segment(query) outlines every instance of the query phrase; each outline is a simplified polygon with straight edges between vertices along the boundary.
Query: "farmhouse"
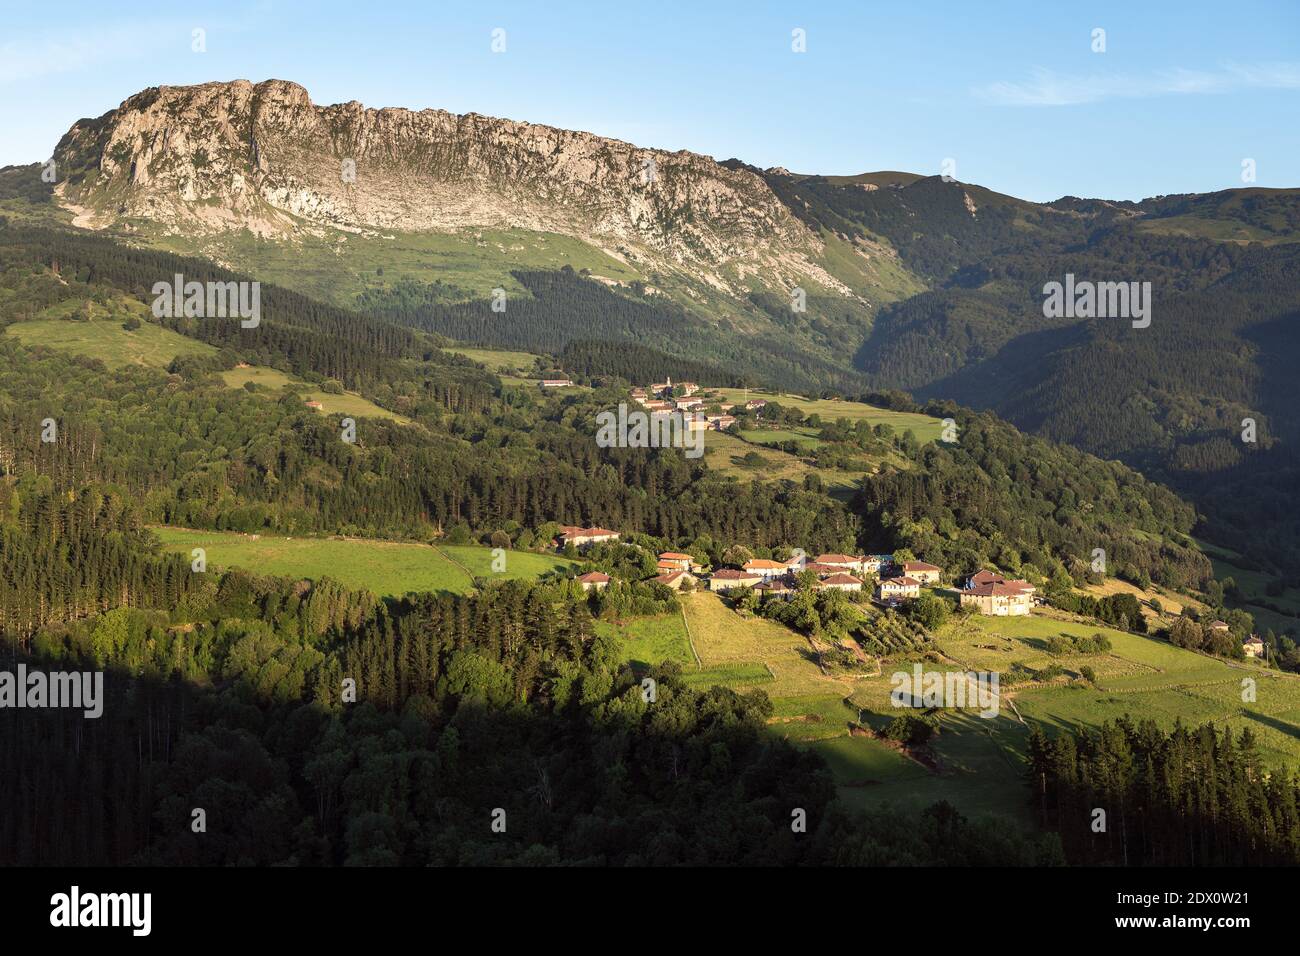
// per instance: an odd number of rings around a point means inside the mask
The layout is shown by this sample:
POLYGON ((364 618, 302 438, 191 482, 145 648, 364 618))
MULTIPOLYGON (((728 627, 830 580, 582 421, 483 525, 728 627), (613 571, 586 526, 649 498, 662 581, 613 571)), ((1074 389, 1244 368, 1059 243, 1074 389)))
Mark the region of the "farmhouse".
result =
POLYGON ((703 399, 692 397, 677 398, 673 403, 677 410, 685 411, 695 407, 703 405, 703 399))
POLYGON ((746 411, 752 411, 764 409, 767 403, 765 400, 751 400, 746 402, 745 407, 746 411))
POLYGON ((590 572, 577 578, 584 591, 588 591, 592 589, 599 591, 605 589, 610 584, 610 577, 604 573, 598 572, 590 572))
POLYGON ((1243 650, 1246 656, 1253 658, 1257 658, 1263 656, 1265 651, 1265 645, 1258 635, 1252 635, 1243 642, 1243 650))
POLYGON ((785 566, 792 572, 796 573, 805 569, 807 565, 806 555, 800 550, 785 562, 785 566))
POLYGON ((963 588, 969 590, 996 583, 1017 585, 1031 595, 1037 590, 1034 586, 1025 581, 1017 579, 1008 579, 998 571, 982 570, 968 576, 963 588))
POLYGON ((681 570, 677 570, 661 574, 653 578, 652 581, 678 591, 686 584, 694 584, 697 580, 693 575, 686 571, 681 570))
POLYGON ((562 526, 558 540, 559 547, 562 549, 570 543, 579 548, 584 548, 599 543, 604 543, 617 540, 619 536, 618 532, 598 527, 584 528, 577 526, 562 526))
POLYGON ((783 562, 764 559, 754 559, 743 564, 744 571, 754 574, 765 580, 783 576, 789 570, 787 564, 783 562))
POLYGON ((734 425, 737 420, 734 416, 727 414, 707 416, 706 420, 709 426, 718 431, 724 431, 734 425))
POLYGON ((669 551, 658 554, 658 567, 670 570, 680 570, 687 571, 699 568, 699 566, 690 554, 669 551))
POLYGON ((819 585, 824 588, 846 591, 860 591, 864 583, 859 579, 849 574, 841 572, 828 576, 820 581, 819 585))
POLYGON ((815 560, 816 564, 836 568, 840 570, 853 570, 858 571, 862 570, 863 562, 862 558, 843 554, 829 553, 818 555, 815 560))
POLYGON ((320 401, 313 400, 309 400, 305 402, 306 407, 316 409, 321 409, 324 407, 320 401))
POLYGON ((543 379, 539 382, 539 386, 543 389, 556 388, 572 387, 574 383, 569 378, 558 379, 543 379))
POLYGON ((742 587, 752 587, 762 582, 763 578, 759 575, 750 572, 733 569, 723 569, 713 573, 709 580, 709 586, 711 590, 720 592, 742 587))
POLYGON ((960 592, 959 600, 963 607, 972 606, 978 609, 980 613, 985 615, 1012 616, 1029 614, 1032 604, 1033 586, 1022 580, 1009 580, 999 577, 998 580, 967 587, 960 592))
POLYGON ((1209 625, 1209 628, 1214 631, 1227 633, 1229 630, 1229 626, 1227 623, 1220 620, 1216 620, 1209 625))
POLYGON ((919 581, 923 584, 930 585, 939 583, 942 569, 934 565, 919 561, 905 561, 902 566, 903 575, 919 581))
POLYGON ((894 604, 901 601, 914 599, 920 596, 920 582, 908 577, 904 576, 883 580, 877 586, 875 592, 876 601, 886 604, 894 604))
POLYGON ((778 578, 765 581, 757 585, 754 590, 764 599, 775 599, 787 601, 792 599, 797 593, 797 589, 791 586, 782 579, 778 578))

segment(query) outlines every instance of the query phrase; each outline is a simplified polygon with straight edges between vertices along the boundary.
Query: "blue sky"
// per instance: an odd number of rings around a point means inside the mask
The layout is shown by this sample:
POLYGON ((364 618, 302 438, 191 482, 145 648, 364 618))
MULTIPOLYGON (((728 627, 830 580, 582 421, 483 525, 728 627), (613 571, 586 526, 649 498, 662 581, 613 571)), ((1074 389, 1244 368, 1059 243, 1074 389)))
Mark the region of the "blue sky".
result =
POLYGON ((217 80, 283 78, 304 84, 317 104, 357 99, 366 104, 474 112, 586 130, 652 146, 831 175, 892 168, 934 174, 951 157, 959 179, 1043 202, 1067 194, 1125 199, 1241 186, 1242 159, 1255 159, 1258 186, 1300 186, 1300 2, 1050 2, 796 3, 714 0, 597 3, 383 2, 134 3, 115 13, 104 3, 22 4, 4 0, 0 24, 0 165, 42 160, 75 118, 99 115, 146 86, 217 80), (191 50, 193 29, 206 30, 206 53, 191 50), (791 51, 794 29, 806 31, 806 53, 791 51), (493 54, 491 32, 504 29, 506 52, 493 54), (1105 29, 1105 53, 1092 52, 1095 28, 1105 29))

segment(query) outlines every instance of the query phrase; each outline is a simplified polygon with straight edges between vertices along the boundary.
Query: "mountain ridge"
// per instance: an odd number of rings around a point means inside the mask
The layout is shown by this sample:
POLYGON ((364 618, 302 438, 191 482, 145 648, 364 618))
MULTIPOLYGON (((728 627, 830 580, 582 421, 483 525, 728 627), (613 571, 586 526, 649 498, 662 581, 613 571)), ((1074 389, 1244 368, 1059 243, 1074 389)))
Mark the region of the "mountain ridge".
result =
POLYGON ((692 152, 656 150, 589 133, 467 113, 365 107, 357 101, 318 107, 303 87, 289 80, 235 81, 145 89, 96 119, 77 121, 57 145, 55 158, 64 171, 59 200, 78 214, 77 225, 100 228, 123 219, 149 219, 173 230, 219 232, 245 228, 254 235, 283 237, 325 226, 355 232, 516 228, 578 236, 615 258, 648 269, 689 270, 695 278, 732 295, 744 294, 759 276, 766 285, 810 282, 848 297, 854 291, 817 263, 823 241, 790 213, 761 178, 692 152))

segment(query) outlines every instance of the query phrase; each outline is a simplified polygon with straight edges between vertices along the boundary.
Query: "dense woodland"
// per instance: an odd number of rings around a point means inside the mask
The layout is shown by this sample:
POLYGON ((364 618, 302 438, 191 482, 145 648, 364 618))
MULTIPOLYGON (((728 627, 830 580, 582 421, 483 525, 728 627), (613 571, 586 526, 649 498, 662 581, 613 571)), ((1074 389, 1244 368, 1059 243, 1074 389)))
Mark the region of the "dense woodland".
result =
MULTIPOLYGON (((708 324, 667 297, 636 288, 617 291, 566 266, 559 271, 514 271, 513 276, 529 293, 507 299, 504 312, 493 312, 491 298, 455 303, 446 303, 440 289, 407 279, 386 290, 371 290, 359 300, 359 307, 407 327, 423 329, 461 341, 504 348, 556 353, 573 343, 603 342, 647 344, 681 358, 687 367, 721 366, 732 370, 727 377, 813 390, 824 388, 849 390, 862 387, 863 377, 785 339, 743 333, 728 319, 708 324)), ((622 361, 608 368, 611 373, 627 367, 622 361)), ((788 309, 781 319, 789 321, 788 309)))
POLYGON ((1134 866, 1294 865, 1300 861, 1300 783, 1291 772, 1265 769, 1249 728, 1236 735, 1208 724, 1191 730, 1180 725, 1167 733, 1148 720, 1137 722, 1124 719, 1087 732, 1048 738, 1036 729, 1029 740, 1029 776, 1042 826, 1058 832, 1067 857, 1074 863, 1134 866))

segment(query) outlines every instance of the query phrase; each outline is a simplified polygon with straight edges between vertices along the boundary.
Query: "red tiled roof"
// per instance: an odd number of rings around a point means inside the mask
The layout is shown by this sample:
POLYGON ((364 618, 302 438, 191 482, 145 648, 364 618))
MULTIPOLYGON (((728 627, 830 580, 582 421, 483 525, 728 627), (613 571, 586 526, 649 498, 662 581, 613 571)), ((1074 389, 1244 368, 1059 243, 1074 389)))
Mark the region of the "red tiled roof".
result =
POLYGON ((601 572, 594 571, 580 576, 577 580, 583 583, 607 583, 611 580, 609 576, 601 572))
POLYGON ((659 558, 665 560, 694 560, 692 556, 688 554, 675 552, 663 552, 658 555, 659 558))
POLYGON ((860 559, 852 556, 841 554, 830 553, 818 555, 814 563, 825 564, 846 564, 859 562, 860 559))
POLYGON ((881 587, 891 586, 912 587, 919 587, 921 582, 915 580, 909 577, 903 576, 899 577, 889 578, 881 582, 881 587))
POLYGON ((942 571, 940 567, 920 561, 908 561, 903 564, 904 571, 942 571))
POLYGON ((674 571, 658 575, 652 579, 654 582, 667 585, 672 583, 682 576, 687 576, 687 572, 679 569, 674 571))
POLYGON ((821 583, 825 585, 835 585, 856 584, 861 585, 863 581, 853 576, 842 572, 830 576, 824 579, 821 583))
POLYGON ((713 579, 728 580, 744 580, 753 579, 759 577, 758 575, 748 572, 732 569, 723 569, 713 573, 713 579))
POLYGON ((767 559, 753 559, 742 566, 747 570, 771 570, 784 569, 787 567, 786 563, 767 559))
POLYGON ((1032 587, 1023 581, 1010 581, 1000 580, 979 585, 968 589, 968 593, 978 596, 1019 596, 1028 594, 1032 587))

